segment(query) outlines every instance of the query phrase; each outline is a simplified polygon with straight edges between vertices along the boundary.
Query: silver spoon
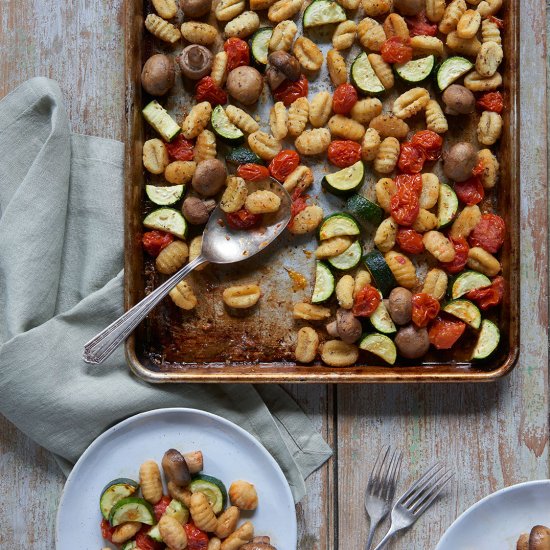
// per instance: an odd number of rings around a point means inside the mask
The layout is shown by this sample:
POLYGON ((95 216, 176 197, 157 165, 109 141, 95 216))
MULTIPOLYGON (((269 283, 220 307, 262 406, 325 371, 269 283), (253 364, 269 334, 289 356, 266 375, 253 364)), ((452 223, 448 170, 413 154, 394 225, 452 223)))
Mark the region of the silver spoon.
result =
POLYGON ((85 344, 83 358, 85 362, 95 364, 102 363, 124 341, 155 306, 181 281, 194 269, 204 263, 223 264, 235 263, 251 257, 263 250, 282 233, 290 221, 291 215, 291 198, 283 186, 273 179, 267 179, 257 182, 248 182, 249 191, 262 190, 271 190, 281 198, 280 210, 272 214, 264 214, 261 226, 255 229, 241 230, 231 228, 225 221, 225 215, 218 205, 212 213, 203 233, 202 247, 200 255, 185 266, 91 340, 85 344))

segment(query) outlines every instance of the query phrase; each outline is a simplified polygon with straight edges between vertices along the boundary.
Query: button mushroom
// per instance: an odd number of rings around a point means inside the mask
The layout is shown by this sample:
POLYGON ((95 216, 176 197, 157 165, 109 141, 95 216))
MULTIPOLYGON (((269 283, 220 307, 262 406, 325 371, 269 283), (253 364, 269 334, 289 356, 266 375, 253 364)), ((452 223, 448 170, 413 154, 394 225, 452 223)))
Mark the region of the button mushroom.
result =
POLYGON ((412 16, 416 15, 424 9, 425 9, 425 0, 394 0, 394 9, 402 15, 412 16))
POLYGON ((198 80, 209 74, 210 74, 213 61, 213 54, 205 47, 197 44, 193 44, 184 48, 177 60, 183 74, 188 78, 192 80, 198 80))
POLYGON ((474 112, 475 108, 475 97, 473 93, 464 86, 454 84, 450 86, 443 92, 442 99, 445 104, 445 113, 452 115, 469 114, 474 112))
POLYGON ((168 480, 180 487, 186 487, 191 481, 191 475, 184 457, 180 452, 175 449, 169 449, 163 456, 161 464, 165 475, 168 480))
POLYGON ((406 358, 413 359, 421 357, 428 351, 430 343, 426 328, 417 328, 412 324, 399 329, 394 341, 401 355, 406 358))
POLYGON ((186 220, 193 225, 203 225, 208 221, 211 211, 214 209, 216 204, 214 200, 202 200, 197 197, 187 197, 184 201, 182 207, 182 212, 186 220))
POLYGON ((326 330, 329 335, 336 338, 339 337, 337 322, 338 321, 332 321, 325 326, 326 330))
POLYGON ((529 538, 529 550, 550 550, 550 529, 542 525, 538 525, 533 527, 530 533, 529 538))
POLYGON ((210 197, 216 195, 224 185, 226 180, 227 174, 226 168, 224 163, 217 159, 207 159, 198 164, 192 178, 192 187, 197 193, 206 197, 210 197))
POLYGON ((271 544, 270 537, 261 536, 254 538, 248 543, 240 547, 240 550, 278 550, 271 544))
POLYGON ((241 66, 232 70, 228 75, 226 83, 228 93, 235 99, 245 105, 251 105, 257 102, 261 94, 263 87, 263 81, 262 77, 258 71, 252 67, 248 66, 241 66))
POLYGON ((211 12, 212 8, 212 0, 180 0, 180 6, 186 17, 191 19, 195 18, 199 18, 211 12))
POLYGON ((360 321, 355 317, 351 311, 341 308, 337 310, 336 318, 337 328, 339 337, 346 343, 350 344, 358 340, 362 333, 362 326, 360 321))
POLYGON ((387 307, 392 320, 399 325, 405 325, 411 321, 412 313, 412 294, 409 290, 402 287, 396 287, 390 293, 387 307))
POLYGON ((271 89, 274 90, 286 79, 293 81, 299 80, 301 72, 300 64, 295 57, 284 51, 280 50, 272 53, 268 56, 268 67, 266 73, 268 83, 271 89))
POLYGON ((457 182, 462 182, 472 177, 472 172, 477 163, 477 152, 471 143, 465 142, 458 142, 451 147, 444 156, 444 160, 443 171, 446 177, 457 182))
POLYGON ((161 96, 165 94, 171 89, 175 82, 175 65, 172 58, 163 54, 154 54, 145 63, 141 75, 141 80, 142 86, 147 93, 154 96, 161 96))

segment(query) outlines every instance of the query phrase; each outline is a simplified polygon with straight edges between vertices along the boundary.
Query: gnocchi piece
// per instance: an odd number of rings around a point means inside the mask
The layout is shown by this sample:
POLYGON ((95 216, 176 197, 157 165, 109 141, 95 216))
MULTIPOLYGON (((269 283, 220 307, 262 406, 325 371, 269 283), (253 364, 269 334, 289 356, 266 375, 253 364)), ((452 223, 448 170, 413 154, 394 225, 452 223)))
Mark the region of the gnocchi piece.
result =
POLYGON ((245 0, 220 0, 216 7, 214 11, 216 19, 222 22, 230 21, 245 11, 245 0))
POLYGON ((249 134, 253 133, 259 130, 259 125, 257 121, 249 114, 243 110, 233 105, 228 105, 225 110, 228 117, 231 122, 241 130, 246 133, 249 134))
POLYGON ((330 366, 337 367, 343 367, 350 366, 356 363, 359 353, 357 346, 353 344, 349 344, 340 340, 329 340, 322 345, 321 352, 321 358, 324 363, 330 366))
POLYGON ((220 206, 221 210, 227 213, 233 213, 241 209, 245 203, 248 192, 247 186, 245 180, 240 177, 234 176, 228 176, 225 190, 220 201, 220 206))
POLYGON ((365 127, 358 122, 350 118, 348 118, 342 115, 336 114, 331 117, 328 122, 328 128, 333 137, 338 137, 355 141, 360 141, 363 137, 365 133, 365 127))
POLYGON ((386 213, 390 213, 390 205, 391 199, 397 190, 396 185, 393 179, 389 178, 382 178, 377 181, 375 187, 376 199, 378 203, 383 209, 386 213))
POLYGON ((361 0, 339 0, 339 4, 347 10, 357 10, 360 4, 361 0))
POLYGON ((292 51, 304 69, 308 71, 316 71, 320 69, 323 63, 323 54, 316 44, 311 40, 301 35, 294 43, 292 51))
POLYGON ((239 509, 242 510, 256 510, 258 503, 258 497, 254 485, 246 481, 239 480, 232 483, 228 492, 231 503, 239 509))
POLYGON ((302 327, 298 332, 295 353, 295 358, 298 363, 310 363, 315 359, 319 344, 319 337, 316 331, 310 327, 302 327))
POLYGON ((438 225, 438 220, 437 216, 426 209, 420 207, 419 212, 417 217, 413 223, 412 228, 416 231, 420 233, 426 233, 426 232, 436 228, 438 225))
POLYGON ((485 18, 496 13, 501 9, 502 5, 502 0, 484 0, 477 5, 477 10, 483 18, 485 18))
POLYGON ((324 215, 322 208, 316 205, 310 205, 300 212, 293 218, 292 223, 287 227, 292 234, 304 234, 312 232, 318 227, 322 220, 324 215))
POLYGON ((187 538, 185 529, 175 518, 165 514, 160 518, 158 525, 163 542, 172 550, 185 550, 187 547, 187 538))
POLYGON ((364 11, 367 16, 372 17, 378 17, 388 12, 392 7, 393 0, 362 0, 362 6, 364 11))
POLYGON ((221 540, 216 537, 214 537, 209 540, 207 550, 221 550, 221 540))
POLYGON ((217 527, 218 521, 211 507, 205 494, 200 492, 195 492, 191 497, 189 511, 194 523, 200 529, 207 532, 215 532, 217 527))
POLYGON ((374 71, 376 75, 380 81, 387 90, 393 88, 394 84, 394 77, 391 65, 385 62, 381 55, 372 53, 367 56, 374 71))
POLYGON ((404 39, 409 39, 409 30, 406 22, 404 18, 400 15, 396 13, 390 13, 386 18, 383 25, 383 28, 387 39, 397 36, 404 39))
POLYGON ((453 51, 467 56, 474 57, 478 55, 480 51, 482 43, 475 36, 470 39, 464 39, 459 37, 456 31, 451 31, 447 36, 446 44, 449 49, 453 51))
POLYGON ((448 131, 448 122, 438 102, 435 100, 430 99, 427 104, 425 110, 427 129, 442 135, 448 131))
POLYGON ((325 240, 318 246, 315 252, 316 259, 324 259, 334 257, 339 255, 346 251, 352 245, 352 239, 347 236, 337 236, 325 240))
MULTIPOLYGON (((189 262, 190 262, 197 258, 201 254, 202 248, 202 235, 197 235, 199 236, 194 237, 189 244, 189 262)), ((208 262, 206 262, 195 268, 196 271, 200 271, 204 269, 208 264, 208 262)))
POLYGON ((300 302, 302 303, 296 303, 293 308, 293 317, 296 319, 301 319, 309 321, 321 321, 330 318, 331 312, 329 308, 317 305, 306 303, 300 302))
POLYGON ((222 539, 226 538, 235 531, 238 522, 240 518, 240 513, 239 508, 235 506, 231 506, 224 511, 218 518, 218 523, 215 532, 216 536, 222 539))
POLYGON ((382 104, 380 100, 376 98, 365 98, 357 101, 350 111, 351 118, 364 125, 368 124, 377 116, 382 112, 382 104))
POLYGON ((338 24, 336 28, 332 37, 332 44, 334 49, 339 50, 344 50, 350 48, 353 44, 355 40, 357 26, 354 21, 347 20, 338 24))
POLYGON ((174 44, 181 39, 181 35, 180 30, 173 25, 162 18, 155 14, 149 14, 145 20, 145 26, 148 31, 156 37, 165 42, 172 44, 174 44))
POLYGON ((253 11, 245 11, 229 22, 225 27, 224 32, 226 37, 235 37, 243 39, 251 35, 259 28, 260 24, 259 16, 253 11))
POLYGON ((288 193, 292 194, 297 188, 302 192, 313 184, 313 173, 311 169, 303 165, 299 165, 285 179, 283 186, 288 193))
POLYGON ((361 145, 361 154, 363 162, 368 162, 372 161, 376 158, 381 142, 380 136, 376 130, 372 128, 368 128, 365 132, 361 145))
POLYGON ((276 23, 280 23, 284 20, 290 20, 294 15, 300 11, 302 4, 302 0, 279 0, 270 6, 268 12, 268 16, 269 20, 276 23))
POLYGON ((422 292, 428 294, 439 301, 443 299, 447 291, 448 281, 448 276, 442 269, 434 268, 427 273, 422 290, 422 292))
POLYGON ((176 185, 186 184, 190 182, 196 169, 196 162, 192 161, 175 161, 167 165, 164 174, 164 178, 170 183, 176 185))
POLYGON ((484 77, 490 77, 494 75, 503 60, 503 47, 495 42, 484 42, 481 46, 478 54, 477 55, 475 67, 478 74, 484 77))
POLYGON ((338 50, 332 49, 327 52, 327 66, 330 78, 334 86, 336 87, 347 82, 347 72, 346 63, 343 57, 338 50))
POLYGON ((481 218, 481 211, 477 205, 470 206, 466 206, 458 215, 451 227, 449 234, 452 238, 457 238, 462 237, 467 238, 471 232, 480 220, 481 218))
POLYGON ((205 46, 209 46, 215 42, 218 35, 218 31, 214 26, 204 23, 193 21, 187 21, 182 24, 180 28, 181 29, 181 33, 184 39, 193 44, 197 44, 205 46))
POLYGON ((126 522, 117 526, 114 530, 112 534, 112 542, 116 544, 122 544, 130 539, 141 529, 142 525, 140 522, 126 522))
POLYGON ((494 42, 500 45, 502 44, 502 40, 500 30, 497 24, 493 21, 489 19, 484 19, 481 24, 481 39, 482 43, 490 42, 494 42))
POLYGON ((295 146, 300 154, 308 156, 318 155, 326 151, 331 141, 331 134, 329 130, 325 128, 317 128, 305 131, 295 139, 295 146))
POLYGON ((222 293, 224 303, 229 307, 236 309, 246 309, 252 307, 257 304, 261 296, 261 290, 259 286, 255 284, 248 284, 244 285, 234 286, 224 289, 223 294, 222 293))
POLYGON ((415 36, 410 39, 410 46, 412 47, 414 56, 434 55, 437 57, 442 57, 444 53, 444 44, 439 38, 430 36, 418 35, 420 36, 415 36))
POLYGON ((281 151, 282 147, 280 142, 272 136, 261 131, 256 131, 248 136, 248 142, 250 149, 264 160, 271 160, 281 151))
POLYGON ((369 123, 369 127, 375 129, 379 134, 381 138, 392 137, 401 140, 405 138, 410 130, 408 124, 391 113, 383 113, 373 118, 369 123))
POLYGON ((426 15, 429 20, 434 23, 437 23, 441 21, 444 15, 446 7, 446 3, 445 0, 426 0, 426 15))
POLYGON ((143 498, 153 505, 159 502, 163 495, 163 489, 159 467, 156 462, 152 460, 148 460, 141 465, 139 471, 139 479, 143 498))
POLYGON ((227 538, 223 541, 221 546, 221 550, 236 550, 240 549, 243 545, 247 543, 253 538, 254 534, 254 529, 252 524, 249 520, 242 525, 227 538))
POLYGON ((449 34, 451 31, 455 30, 460 19, 467 9, 465 0, 454 0, 446 6, 444 13, 439 25, 439 31, 444 34, 449 34))
POLYGON ((157 271, 163 274, 170 275, 179 270, 185 263, 188 257, 188 247, 186 243, 179 240, 175 240, 162 249, 155 261, 155 264, 157 271))
POLYGON ((215 159, 217 155, 216 138, 212 131, 204 129, 197 137, 194 149, 194 160, 196 164, 209 159, 215 159))
POLYGON ((304 131, 308 121, 309 113, 309 103, 306 97, 300 97, 291 104, 289 108, 287 125, 290 136, 297 137, 304 131))
POLYGON ((212 107, 208 100, 195 105, 184 120, 181 126, 183 136, 187 139, 194 139, 206 128, 210 121, 210 117, 212 112, 212 107))
POLYGON ((321 91, 311 100, 309 108, 309 120, 312 126, 316 128, 322 127, 327 123, 332 111, 332 98, 330 93, 326 91, 321 91))
POLYGON ((396 117, 401 119, 405 119, 413 116, 426 107, 430 99, 428 91, 425 88, 417 87, 409 90, 398 97, 394 102, 392 110, 396 117))
POLYGON ((395 169, 400 151, 400 145, 398 140, 393 137, 386 137, 381 143, 373 163, 374 170, 383 174, 389 174, 395 169))
POLYGON ((503 125, 503 121, 501 116, 499 113, 488 111, 484 111, 481 116, 477 128, 477 138, 479 142, 484 145, 492 145, 500 138, 503 125))
POLYGON ((343 308, 348 310, 353 308, 354 289, 355 283, 354 278, 348 274, 341 277, 336 285, 336 295, 339 305, 343 308))
POLYGON ((383 27, 374 19, 366 17, 357 25, 357 34, 359 41, 364 48, 372 51, 379 52, 386 39, 386 36, 383 27))
POLYGON ((246 197, 245 203, 245 207, 251 214, 266 214, 278 211, 281 201, 280 197, 271 191, 267 190, 258 190, 251 193, 246 197))
POLYGON ((389 251, 394 248, 397 234, 398 226, 392 217, 388 217, 379 224, 374 237, 374 243, 380 251, 384 253, 389 251))
POLYGON ((228 57, 226 51, 219 51, 214 57, 210 76, 214 82, 217 86, 222 87, 227 77, 227 61, 228 57))
POLYGON ((355 298, 360 291, 364 289, 366 285, 371 283, 371 276, 369 272, 365 269, 359 269, 355 276, 354 282, 354 286, 353 297, 355 298))
POLYGON ((177 307, 184 310, 189 311, 195 308, 198 302, 196 297, 192 289, 189 284, 185 281, 181 281, 169 292, 169 296, 177 307))
POLYGON ((480 92, 496 90, 498 88, 502 85, 502 76, 497 71, 493 76, 486 78, 482 77, 477 71, 473 71, 464 77, 464 86, 473 92, 480 92))
POLYGON ((471 39, 475 37, 481 25, 481 16, 479 12, 472 9, 467 9, 462 15, 458 22, 456 31, 459 37, 463 39, 471 39))
POLYGON ((428 231, 423 237, 423 242, 426 249, 429 252, 440 262, 450 262, 454 260, 456 252, 452 243, 444 234, 438 231, 428 231))
POLYGON ((412 289, 418 284, 415 266, 407 256, 395 251, 390 251, 383 255, 399 286, 409 289, 412 289))
POLYGON ((438 177, 432 173, 424 173, 422 176, 422 188, 419 200, 419 207, 428 210, 434 207, 438 203, 440 185, 438 177))
POLYGON ((249 5, 250 3, 250 9, 254 11, 258 11, 267 9, 273 4, 275 0, 250 0, 249 5))
POLYGON ((176 16, 178 9, 175 0, 152 0, 153 6, 155 10, 159 16, 165 19, 170 19, 176 16))
POLYGON ((277 51, 281 50, 289 52, 298 30, 296 25, 293 21, 287 20, 283 20, 276 25, 271 36, 269 44, 269 50, 273 51, 277 51))
POLYGON ((471 247, 468 253, 467 265, 472 269, 490 277, 496 276, 501 271, 501 266, 498 260, 491 254, 480 247, 471 247))
POLYGON ((478 152, 478 161, 481 161, 483 165, 483 171, 480 175, 481 183, 485 189, 491 189, 496 185, 498 178, 499 164, 496 158, 489 149, 483 149, 478 152))
POLYGON ((167 485, 168 491, 171 497, 179 501, 184 504, 188 507, 190 506, 190 501, 192 494, 190 490, 182 487, 177 486, 174 482, 168 481, 167 485))
POLYGON ((273 106, 270 111, 270 126, 273 137, 278 140, 283 140, 287 136, 288 132, 288 113, 285 106, 283 102, 276 102, 273 106))
POLYGON ((159 139, 155 138, 146 141, 143 145, 142 156, 143 160, 143 164, 147 171, 153 174, 162 174, 165 170, 169 163, 169 158, 167 149, 164 143, 159 139))

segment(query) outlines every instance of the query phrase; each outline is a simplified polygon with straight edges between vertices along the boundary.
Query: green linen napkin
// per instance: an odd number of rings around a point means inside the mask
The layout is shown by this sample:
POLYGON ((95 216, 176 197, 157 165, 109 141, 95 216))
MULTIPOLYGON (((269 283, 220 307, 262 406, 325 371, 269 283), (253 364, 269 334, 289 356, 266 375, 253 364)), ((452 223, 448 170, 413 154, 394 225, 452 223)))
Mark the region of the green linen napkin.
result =
POLYGON ((85 449, 106 428, 127 417, 146 410, 167 407, 190 407, 210 411, 234 422, 257 437, 281 465, 297 502, 305 495, 305 478, 327 460, 332 452, 294 401, 280 386, 220 385, 148 385, 129 373, 121 347, 101 366, 88 365, 81 360, 83 344, 123 313, 123 144, 117 141, 72 134, 57 83, 45 78, 35 78, 24 84, 0 101, 0 412, 31 438, 57 455, 65 473, 85 449))

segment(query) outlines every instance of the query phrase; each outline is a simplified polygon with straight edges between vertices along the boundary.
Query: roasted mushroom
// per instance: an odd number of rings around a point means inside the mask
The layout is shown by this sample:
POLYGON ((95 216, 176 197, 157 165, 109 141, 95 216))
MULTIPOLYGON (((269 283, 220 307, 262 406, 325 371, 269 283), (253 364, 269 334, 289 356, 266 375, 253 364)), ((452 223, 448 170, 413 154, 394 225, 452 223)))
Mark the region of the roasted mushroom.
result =
POLYGON ((209 197, 216 195, 224 185, 226 180, 227 174, 226 168, 224 163, 217 159, 208 159, 200 162, 197 166, 192 179, 192 186, 195 191, 202 196, 209 197))
POLYGON ((475 108, 475 97, 472 92, 465 87, 457 84, 454 84, 450 86, 443 92, 442 99, 445 104, 445 113, 452 115, 469 114, 474 112, 475 108))
POLYGON ((389 314, 394 322, 399 325, 405 325, 411 321, 412 311, 412 294, 409 290, 402 287, 397 287, 392 290, 389 296, 387 307, 389 314))
POLYGON ((270 543, 270 537, 264 536, 255 537, 248 543, 240 547, 240 550, 278 550, 270 543))
POLYGON ((411 16, 417 15, 420 12, 425 8, 425 0, 394 0, 394 9, 402 15, 411 16))
POLYGON ((164 455, 161 462, 164 473, 167 479, 180 487, 186 487, 191 481, 191 475, 184 457, 180 452, 175 449, 169 449, 164 455))
POLYGON ((339 308, 337 311, 336 318, 337 328, 339 337, 345 342, 349 344, 353 343, 359 339, 362 333, 362 327, 361 323, 353 314, 350 310, 339 308))
POLYGON ((443 171, 446 177, 457 182, 462 182, 472 177, 472 172, 478 161, 477 151, 471 143, 465 142, 458 142, 450 148, 444 156, 444 160, 443 171))
POLYGON ((426 328, 417 328, 412 324, 400 329, 399 330, 395 338, 395 343, 401 355, 406 358, 413 359, 421 357, 428 351, 430 343, 426 328))
POLYGON ((263 87, 263 81, 262 77, 258 71, 252 67, 248 66, 241 66, 232 70, 228 75, 226 83, 228 93, 235 99, 245 105, 251 105, 257 102, 261 94, 263 87))
POLYGON ((532 528, 529 537, 529 550, 550 550, 550 530, 546 527, 541 525, 537 525, 532 528))
POLYGON ((211 12, 212 8, 212 0, 180 0, 180 6, 186 17, 190 19, 199 18, 211 12))
POLYGON ((188 222, 193 225, 204 225, 208 220, 211 212, 215 207, 216 203, 213 199, 203 200, 197 197, 192 197, 192 196, 185 199, 182 206, 182 213, 188 222))
POLYGON ((268 57, 268 67, 266 71, 266 75, 268 83, 271 89, 274 90, 286 79, 293 81, 299 80, 301 72, 300 64, 295 57, 284 51, 280 50, 272 53, 268 57))
POLYGON ((147 93, 154 96, 161 96, 167 93, 173 86, 175 82, 175 65, 172 58, 163 54, 154 54, 145 63, 141 75, 141 80, 142 86, 147 93))
POLYGON ((192 80, 198 80, 211 73, 211 71, 213 60, 213 54, 205 47, 197 44, 193 44, 184 48, 177 60, 183 74, 188 78, 192 80))

